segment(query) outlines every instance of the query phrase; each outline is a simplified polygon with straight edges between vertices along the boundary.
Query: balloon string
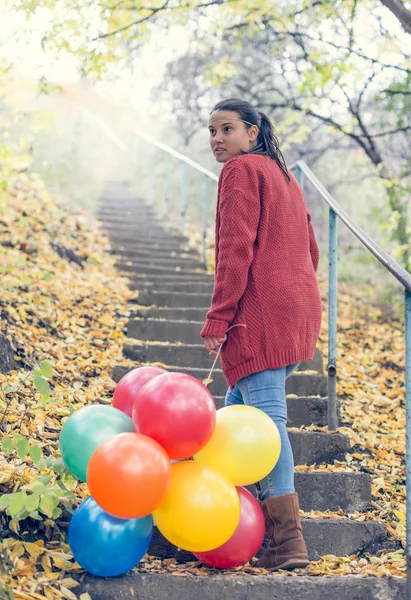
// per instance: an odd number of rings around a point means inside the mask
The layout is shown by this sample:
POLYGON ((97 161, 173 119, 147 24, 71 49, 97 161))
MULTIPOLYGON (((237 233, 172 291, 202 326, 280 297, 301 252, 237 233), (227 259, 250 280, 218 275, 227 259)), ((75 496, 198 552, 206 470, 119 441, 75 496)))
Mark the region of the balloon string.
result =
MULTIPOLYGON (((214 370, 216 364, 220 355, 221 349, 225 342, 223 342, 219 347, 218 351, 213 364, 211 368, 210 372, 206 380, 205 387, 209 385, 212 374, 214 370)), ((236 325, 232 325, 229 329, 228 328, 226 333, 227 333, 232 329, 235 327, 239 326, 246 327, 246 325, 244 324, 234 324, 236 325)))

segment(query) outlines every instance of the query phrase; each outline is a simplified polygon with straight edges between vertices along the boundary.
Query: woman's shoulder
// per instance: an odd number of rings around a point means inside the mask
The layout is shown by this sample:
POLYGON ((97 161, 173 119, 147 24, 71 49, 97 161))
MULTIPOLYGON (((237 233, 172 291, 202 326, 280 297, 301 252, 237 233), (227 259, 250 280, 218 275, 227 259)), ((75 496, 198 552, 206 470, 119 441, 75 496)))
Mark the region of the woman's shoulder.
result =
POLYGON ((235 166, 239 168, 249 166, 253 167, 267 162, 273 160, 268 156, 263 154, 253 153, 245 153, 243 154, 235 155, 227 160, 223 168, 225 168, 228 166, 235 166))
POLYGON ((269 156, 258 154, 241 154, 232 157, 226 161, 221 172, 221 176, 228 178, 234 177, 237 175, 245 174, 250 175, 262 173, 267 165, 267 161, 272 161, 269 156))
POLYGON ((244 185, 259 186, 269 182, 273 189, 279 189, 286 188, 293 193, 301 193, 300 187, 292 173, 288 171, 290 179, 287 179, 277 162, 269 156, 261 154, 241 154, 230 158, 224 165, 220 175, 220 184, 230 187, 243 187, 244 185))

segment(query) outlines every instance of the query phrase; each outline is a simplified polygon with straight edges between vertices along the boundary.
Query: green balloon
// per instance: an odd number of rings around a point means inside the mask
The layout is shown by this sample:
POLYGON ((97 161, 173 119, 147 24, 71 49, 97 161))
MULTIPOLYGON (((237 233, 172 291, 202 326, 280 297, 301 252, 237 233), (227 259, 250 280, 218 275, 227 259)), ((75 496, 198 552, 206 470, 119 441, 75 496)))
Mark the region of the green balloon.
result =
POLYGON ((77 477, 85 482, 88 464, 94 451, 104 442, 115 435, 126 432, 133 432, 134 430, 131 418, 121 411, 113 407, 98 405, 93 405, 76 410, 67 420, 62 429, 59 440, 60 451, 63 460, 68 469, 77 477))

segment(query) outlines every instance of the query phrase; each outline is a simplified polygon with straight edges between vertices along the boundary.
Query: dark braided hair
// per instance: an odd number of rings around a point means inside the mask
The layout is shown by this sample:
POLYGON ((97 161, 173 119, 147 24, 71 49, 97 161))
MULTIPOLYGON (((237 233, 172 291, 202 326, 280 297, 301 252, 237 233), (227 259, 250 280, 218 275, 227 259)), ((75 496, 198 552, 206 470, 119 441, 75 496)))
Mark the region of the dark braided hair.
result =
POLYGON ((257 126, 259 130, 256 146, 247 152, 241 152, 247 154, 264 154, 274 159, 289 181, 291 180, 284 158, 279 147, 279 141, 275 134, 273 125, 269 118, 262 112, 254 108, 249 102, 238 99, 228 99, 217 103, 212 111, 224 110, 237 112, 248 130, 253 125, 257 126))

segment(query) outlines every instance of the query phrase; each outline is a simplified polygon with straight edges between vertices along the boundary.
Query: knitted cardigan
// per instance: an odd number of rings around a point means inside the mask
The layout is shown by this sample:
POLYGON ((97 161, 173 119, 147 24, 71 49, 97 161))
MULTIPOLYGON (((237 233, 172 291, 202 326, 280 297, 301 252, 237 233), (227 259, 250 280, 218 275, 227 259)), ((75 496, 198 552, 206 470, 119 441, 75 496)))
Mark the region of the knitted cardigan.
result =
POLYGON ((215 281, 211 307, 200 336, 224 336, 227 332, 227 339, 221 351, 221 363, 224 374, 231 388, 240 379, 259 371, 276 368, 313 359, 321 323, 321 299, 316 274, 319 258, 319 252, 312 225, 301 188, 293 176, 290 183, 275 161, 268 156, 257 154, 246 154, 232 157, 224 164, 219 180, 215 235, 215 281), (226 332, 233 325, 238 325, 226 332))

